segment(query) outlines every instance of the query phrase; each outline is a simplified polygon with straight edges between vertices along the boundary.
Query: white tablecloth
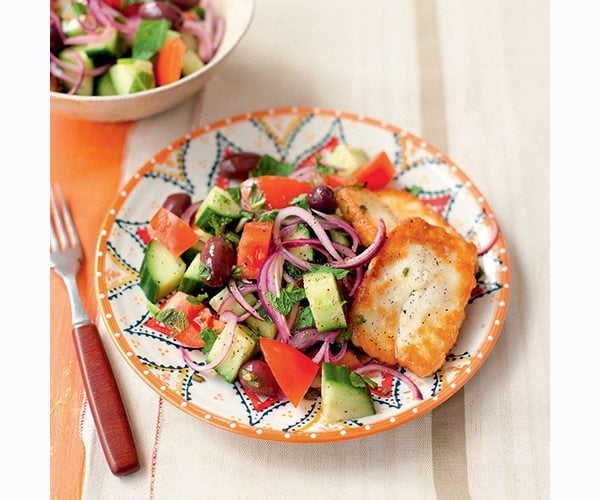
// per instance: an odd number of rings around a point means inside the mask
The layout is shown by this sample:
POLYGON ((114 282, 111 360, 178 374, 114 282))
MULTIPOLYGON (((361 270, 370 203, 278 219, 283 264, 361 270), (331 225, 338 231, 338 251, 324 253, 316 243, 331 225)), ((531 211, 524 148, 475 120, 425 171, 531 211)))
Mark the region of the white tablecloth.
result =
POLYGON ((130 136, 122 174, 125 180, 158 150, 197 125, 249 111, 280 106, 316 106, 352 111, 403 126, 446 150, 484 193, 498 216, 510 250, 513 276, 511 302, 505 328, 487 362, 462 391, 433 412, 400 428, 358 441, 318 445, 289 445, 248 439, 205 425, 163 401, 135 375, 105 335, 105 344, 125 401, 141 459, 141 471, 125 478, 113 477, 107 468, 89 415, 84 404, 82 433, 86 449, 86 468, 83 490, 84 499, 270 498, 443 498, 528 499, 548 497, 548 161, 548 89, 547 4, 543 0, 523 2, 515 0, 458 1, 258 0, 254 21, 246 38, 200 97, 158 116, 137 123, 130 136))

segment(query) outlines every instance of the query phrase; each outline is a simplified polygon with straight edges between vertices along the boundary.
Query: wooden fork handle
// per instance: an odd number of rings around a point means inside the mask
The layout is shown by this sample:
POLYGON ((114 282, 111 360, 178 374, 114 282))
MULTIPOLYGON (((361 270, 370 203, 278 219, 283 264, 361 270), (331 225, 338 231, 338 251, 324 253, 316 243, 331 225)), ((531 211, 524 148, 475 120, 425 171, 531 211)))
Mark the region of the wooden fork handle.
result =
POLYGON ((85 390, 102 448, 109 466, 113 474, 120 476, 132 473, 140 469, 136 450, 126 412, 122 402, 119 390, 97 329, 93 323, 81 326, 74 327, 72 332, 79 362, 85 390))

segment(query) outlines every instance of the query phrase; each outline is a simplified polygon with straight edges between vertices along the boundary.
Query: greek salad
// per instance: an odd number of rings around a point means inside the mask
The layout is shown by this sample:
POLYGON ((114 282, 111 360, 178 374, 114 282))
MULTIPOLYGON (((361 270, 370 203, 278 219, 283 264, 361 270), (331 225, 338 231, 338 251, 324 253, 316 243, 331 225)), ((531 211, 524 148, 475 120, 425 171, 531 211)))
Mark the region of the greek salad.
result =
POLYGON ((377 374, 390 373, 408 385, 416 399, 423 399, 418 386, 396 367, 375 361, 352 344, 348 311, 370 261, 376 255, 386 239, 385 223, 380 219, 375 240, 367 247, 363 246, 355 229, 341 216, 334 192, 342 186, 359 185, 376 191, 391 183, 395 170, 385 151, 370 158, 360 149, 339 144, 327 157, 327 163, 318 153, 298 166, 283 162, 270 156, 247 152, 230 153, 220 162, 217 183, 202 200, 192 200, 188 194, 178 192, 168 196, 149 223, 150 240, 145 251, 139 278, 153 320, 179 344, 179 349, 185 363, 196 372, 214 371, 228 383, 239 383, 246 390, 259 396, 286 398, 296 407, 304 400, 321 396, 324 422, 331 423, 369 416, 376 413, 370 389, 377 387, 377 374), (190 348, 201 349, 205 356, 192 360, 190 348))
POLYGON ((181 0, 159 1, 135 0, 50 0, 50 90, 70 94, 85 96, 106 96, 131 94, 170 84, 199 70, 214 57, 221 43, 225 29, 225 19, 216 12, 211 0, 181 0))

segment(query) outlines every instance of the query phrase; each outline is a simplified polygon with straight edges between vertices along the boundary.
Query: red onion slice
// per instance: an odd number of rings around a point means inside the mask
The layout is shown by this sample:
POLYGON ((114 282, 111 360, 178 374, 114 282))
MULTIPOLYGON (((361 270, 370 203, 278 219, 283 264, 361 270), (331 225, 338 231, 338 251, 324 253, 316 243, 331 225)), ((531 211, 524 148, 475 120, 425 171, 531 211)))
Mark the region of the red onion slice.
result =
POLYGON ((341 346, 340 351, 335 355, 331 355, 331 352, 330 354, 330 358, 328 362, 335 363, 339 362, 343 357, 347 351, 348 345, 347 347, 347 342, 343 342, 341 346))
POLYGON ((295 303, 287 317, 286 322, 287 324, 289 329, 292 329, 295 324, 298 317, 298 315, 300 307, 299 303, 295 303))
POLYGON ((241 307, 251 316, 261 321, 265 321, 256 310, 247 302, 238 288, 236 283, 234 279, 230 279, 228 284, 228 288, 230 292, 241 307))
POLYGON ((196 202, 192 204, 182 213, 181 218, 186 223, 191 227, 195 227, 195 216, 199 207, 202 202, 196 202))
POLYGON ((495 217, 489 216, 488 215, 488 219, 490 223, 492 231, 492 235, 488 244, 479 250, 478 251, 478 256, 481 256, 488 252, 495 244, 499 236, 499 228, 495 217))
POLYGON ((370 363, 354 370, 357 374, 362 375, 374 371, 385 372, 390 374, 401 380, 407 384, 411 390, 413 397, 418 400, 423 400, 422 394, 416 383, 412 381, 409 377, 400 371, 378 363, 370 363))
POLYGON ((266 296, 266 292, 273 293, 278 298, 280 291, 284 259, 277 251, 266 258, 260 269, 257 284, 257 291, 263 307, 276 326, 279 340, 288 343, 290 336, 290 331, 285 318, 281 313, 274 308, 266 296))
POLYGON ((326 352, 328 352, 329 348, 329 344, 326 342, 324 342, 321 347, 312 359, 313 362, 317 364, 321 363, 323 360, 325 356, 326 352))
POLYGON ((311 347, 321 341, 329 344, 335 341, 335 340, 341 331, 318 332, 316 328, 312 327, 308 327, 297 330, 289 343, 294 347, 301 350, 311 347))
POLYGON ((334 247, 329 237, 317 219, 308 211, 300 207, 291 206, 280 210, 275 219, 273 229, 273 241, 277 244, 281 244, 280 229, 282 223, 284 219, 291 216, 295 216, 300 218, 309 225, 326 250, 337 260, 342 260, 341 256, 334 247))
POLYGON ((208 371, 222 362, 229 352, 233 344, 235 333, 235 329, 238 321, 238 317, 230 311, 225 311, 219 318, 227 324, 220 334, 225 336, 225 343, 216 358, 212 361, 204 365, 200 365, 194 362, 190 357, 186 349, 179 347, 180 352, 186 365, 196 372, 208 371))
POLYGON ((351 248, 355 253, 360 243, 360 239, 358 234, 352 226, 346 222, 338 218, 328 214, 326 214, 316 210, 313 210, 314 212, 325 220, 331 223, 335 227, 342 229, 352 238, 352 244, 351 248))
POLYGON ((386 228, 383 219, 379 219, 378 226, 378 231, 373 243, 360 254, 354 257, 352 257, 340 262, 337 261, 331 262, 331 266, 337 268, 346 269, 358 267, 362 266, 369 262, 379 251, 385 242, 386 236, 386 228))

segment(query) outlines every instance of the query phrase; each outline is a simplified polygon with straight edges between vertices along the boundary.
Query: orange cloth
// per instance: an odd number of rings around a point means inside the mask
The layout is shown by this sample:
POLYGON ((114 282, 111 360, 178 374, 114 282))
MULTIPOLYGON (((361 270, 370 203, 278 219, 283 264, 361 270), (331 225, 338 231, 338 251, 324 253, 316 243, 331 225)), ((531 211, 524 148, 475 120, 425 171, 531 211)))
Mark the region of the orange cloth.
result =
MULTIPOLYGON (((116 195, 127 137, 133 123, 94 123, 77 120, 53 113, 50 124, 50 180, 59 183, 71 210, 82 245, 84 257, 79 275, 79 283, 83 302, 90 316, 94 319, 97 311, 94 297, 93 279, 95 247, 99 229, 109 206, 116 195)), ((51 479, 51 498, 71 499, 80 498, 84 456, 84 449, 79 437, 79 415, 83 393, 79 370, 71 337, 71 312, 65 287, 60 278, 52 271, 50 282, 51 333, 50 352, 51 379, 50 383, 51 479)))

